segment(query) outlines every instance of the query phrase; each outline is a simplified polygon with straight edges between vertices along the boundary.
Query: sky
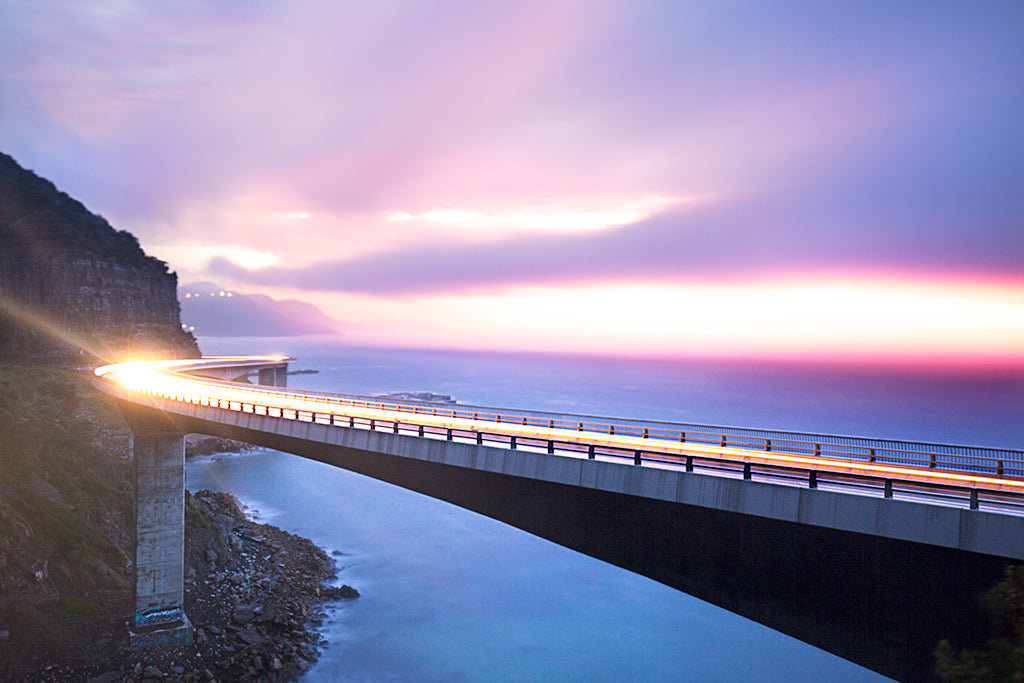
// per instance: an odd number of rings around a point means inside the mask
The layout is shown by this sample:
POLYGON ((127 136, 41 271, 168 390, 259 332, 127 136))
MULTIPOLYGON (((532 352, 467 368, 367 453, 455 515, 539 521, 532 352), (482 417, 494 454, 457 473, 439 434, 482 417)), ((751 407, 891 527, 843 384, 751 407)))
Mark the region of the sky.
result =
POLYGON ((145 251, 168 262, 183 284, 209 280, 229 289, 311 301, 340 322, 343 336, 354 344, 591 352, 637 355, 750 355, 1024 362, 1024 3, 1017 0, 840 3, 622 0, 197 2, 0 0, 0 149, 139 239, 145 251))

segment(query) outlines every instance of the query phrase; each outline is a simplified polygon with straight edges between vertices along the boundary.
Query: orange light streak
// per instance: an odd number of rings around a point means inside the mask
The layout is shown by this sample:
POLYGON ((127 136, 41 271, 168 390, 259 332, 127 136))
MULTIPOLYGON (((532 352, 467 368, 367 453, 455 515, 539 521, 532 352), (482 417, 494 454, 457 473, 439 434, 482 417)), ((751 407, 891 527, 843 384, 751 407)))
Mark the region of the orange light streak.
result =
POLYGON ((733 446, 721 446, 624 435, 613 435, 555 427, 543 427, 490 420, 417 413, 407 410, 348 405, 330 397, 264 387, 249 387, 183 374, 195 370, 244 364, 277 363, 290 359, 284 356, 256 356, 252 357, 216 357, 195 361, 149 361, 125 363, 97 368, 96 375, 135 392, 191 404, 219 407, 226 401, 228 410, 241 411, 244 404, 254 404, 250 412, 263 415, 275 411, 295 411, 295 419, 310 422, 319 414, 366 420, 396 421, 406 424, 556 442, 589 445, 683 457, 688 455, 795 468, 955 486, 1024 492, 1024 480, 910 466, 768 452, 733 446), (256 404, 266 408, 265 412, 256 413, 256 404), (300 417, 300 413, 310 413, 309 421, 300 417))

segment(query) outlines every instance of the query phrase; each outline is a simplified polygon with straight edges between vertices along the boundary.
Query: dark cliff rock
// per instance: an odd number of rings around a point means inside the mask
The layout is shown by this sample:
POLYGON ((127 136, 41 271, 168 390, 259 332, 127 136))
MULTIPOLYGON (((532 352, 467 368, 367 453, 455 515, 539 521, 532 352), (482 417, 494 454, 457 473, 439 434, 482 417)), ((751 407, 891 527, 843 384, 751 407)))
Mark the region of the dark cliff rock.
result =
POLYGON ((50 182, 21 167, 10 157, 0 152, 0 355, 64 360, 73 362, 110 361, 137 354, 194 357, 199 355, 194 338, 181 329, 175 277, 163 262, 145 254, 132 234, 114 229, 101 217, 88 211, 82 204, 59 190, 50 182))

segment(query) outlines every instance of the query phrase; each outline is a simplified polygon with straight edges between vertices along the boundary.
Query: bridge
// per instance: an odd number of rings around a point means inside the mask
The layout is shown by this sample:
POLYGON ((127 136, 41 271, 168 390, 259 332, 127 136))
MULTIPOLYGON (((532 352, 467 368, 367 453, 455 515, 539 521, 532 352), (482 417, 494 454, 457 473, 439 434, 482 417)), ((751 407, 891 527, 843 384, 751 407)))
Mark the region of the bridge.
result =
POLYGON ((984 640, 984 620, 975 608, 982 592, 998 580, 1007 565, 1024 560, 1024 453, 1017 451, 522 411, 288 390, 284 385, 289 357, 244 357, 120 364, 96 369, 95 386, 117 398, 133 432, 137 514, 135 609, 131 625, 136 643, 164 642, 188 636, 190 629, 183 608, 183 433, 199 432, 247 441, 349 469, 460 505, 582 552, 648 576, 900 680, 929 680, 932 650, 941 638, 984 640))

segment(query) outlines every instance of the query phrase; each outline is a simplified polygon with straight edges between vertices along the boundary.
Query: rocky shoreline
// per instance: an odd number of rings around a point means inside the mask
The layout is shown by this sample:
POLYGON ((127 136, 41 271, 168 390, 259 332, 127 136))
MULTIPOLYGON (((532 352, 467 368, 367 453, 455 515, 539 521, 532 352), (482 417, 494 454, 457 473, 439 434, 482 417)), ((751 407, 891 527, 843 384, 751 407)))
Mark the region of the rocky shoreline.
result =
POLYGON ((188 434, 184 436, 185 455, 187 459, 192 457, 220 453, 238 453, 253 450, 254 446, 247 443, 225 438, 201 434, 188 434))
MULTIPOLYGON (((86 665, 79 663, 50 664, 42 670, 16 680, 25 681, 108 683, 150 681, 291 681, 306 671, 319 656, 325 603, 358 597, 358 592, 349 586, 333 587, 327 583, 336 577, 334 560, 307 539, 247 519, 239 501, 230 494, 201 491, 186 499, 185 610, 194 628, 193 643, 173 651, 147 652, 122 646, 105 662, 86 665)), ((118 637, 126 642, 126 632, 118 637)))

